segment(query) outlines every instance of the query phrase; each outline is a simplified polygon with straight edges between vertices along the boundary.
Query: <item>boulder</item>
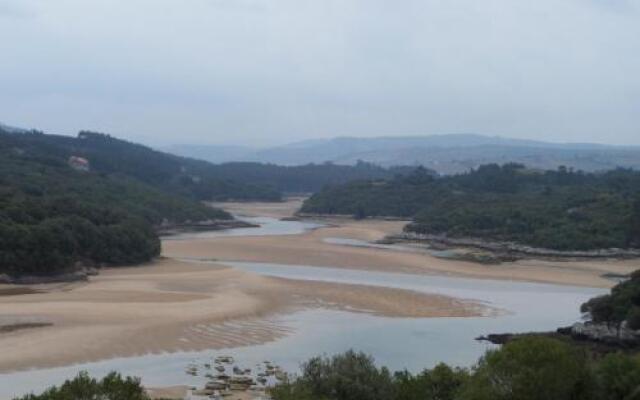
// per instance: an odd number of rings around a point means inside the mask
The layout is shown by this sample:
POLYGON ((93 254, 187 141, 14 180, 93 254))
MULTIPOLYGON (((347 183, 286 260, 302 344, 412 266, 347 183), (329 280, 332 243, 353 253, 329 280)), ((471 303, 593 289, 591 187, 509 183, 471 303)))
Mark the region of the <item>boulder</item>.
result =
POLYGON ((571 335, 577 339, 588 339, 608 343, 619 343, 623 342, 632 343, 638 343, 640 339, 637 332, 627 327, 625 322, 619 327, 613 324, 586 322, 588 323, 582 323, 578 322, 571 326, 571 335))
POLYGON ((209 382, 205 385, 205 389, 214 390, 224 390, 228 387, 226 382, 221 380, 216 380, 218 381, 213 381, 209 382))

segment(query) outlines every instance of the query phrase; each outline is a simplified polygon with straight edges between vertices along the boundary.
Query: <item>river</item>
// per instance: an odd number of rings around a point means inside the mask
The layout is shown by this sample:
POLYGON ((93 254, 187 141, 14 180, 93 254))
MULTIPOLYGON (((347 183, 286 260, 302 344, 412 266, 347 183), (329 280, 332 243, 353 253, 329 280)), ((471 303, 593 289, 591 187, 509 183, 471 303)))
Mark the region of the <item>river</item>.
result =
MULTIPOLYGON (((497 315, 468 318, 390 318, 361 313, 323 309, 304 310, 288 314, 270 316, 268 322, 287 328, 291 333, 283 338, 265 344, 221 350, 156 354, 114 359, 62 367, 17 372, 0 375, 0 397, 5 398, 43 389, 85 370, 96 376, 115 370, 127 375, 140 376, 144 384, 151 387, 178 385, 202 385, 207 379, 185 374, 185 368, 190 362, 203 363, 217 355, 231 354, 239 363, 250 367, 264 360, 270 360, 295 373, 301 362, 317 354, 333 354, 350 349, 361 350, 374 356, 376 361, 393 369, 406 369, 416 372, 442 361, 459 366, 471 366, 490 345, 473 339, 487 333, 551 330, 580 320, 579 305, 589 298, 605 292, 601 289, 544 284, 437 276, 390 273, 310 266, 217 261, 233 267, 259 274, 301 280, 308 280, 388 287, 440 294, 479 301, 501 311, 497 315)), ((261 224, 261 228, 250 228, 179 235, 169 240, 187 240, 194 237, 201 239, 232 235, 294 235, 319 227, 319 223, 299 221, 282 221, 272 218, 261 217, 244 219, 261 224)))

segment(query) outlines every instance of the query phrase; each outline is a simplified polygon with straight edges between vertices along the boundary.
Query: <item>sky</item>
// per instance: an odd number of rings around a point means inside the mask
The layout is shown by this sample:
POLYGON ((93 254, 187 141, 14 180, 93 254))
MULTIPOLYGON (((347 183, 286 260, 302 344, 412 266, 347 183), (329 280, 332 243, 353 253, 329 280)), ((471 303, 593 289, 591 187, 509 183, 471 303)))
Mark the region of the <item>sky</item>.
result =
POLYGON ((640 1, 636 0, 90 0, 0 0, 0 123, 71 135, 84 128, 159 146, 177 143, 230 144, 265 146, 301 140, 339 136, 398 136, 455 133, 475 133, 554 141, 640 144, 640 1))

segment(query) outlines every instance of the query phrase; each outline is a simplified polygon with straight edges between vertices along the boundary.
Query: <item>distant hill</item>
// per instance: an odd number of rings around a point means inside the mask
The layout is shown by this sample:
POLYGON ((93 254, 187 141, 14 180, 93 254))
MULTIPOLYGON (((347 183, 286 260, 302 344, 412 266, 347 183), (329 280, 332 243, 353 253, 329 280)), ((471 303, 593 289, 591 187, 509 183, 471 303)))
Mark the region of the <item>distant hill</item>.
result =
MULTIPOLYGON (((226 157, 224 161, 249 161, 287 165, 330 162, 347 165, 354 165, 359 160, 383 166, 408 165, 422 165, 443 174, 460 173, 487 163, 504 163, 513 162, 526 164, 529 168, 554 169, 562 165, 586 171, 596 171, 623 167, 640 169, 640 147, 636 146, 627 147, 582 143, 554 143, 470 134, 452 134, 445 135, 362 138, 344 137, 322 140, 309 140, 255 151, 250 148, 238 148, 234 154, 226 157)), ((180 154, 194 156, 216 162, 215 156, 209 156, 206 148, 200 148, 197 154, 183 147, 180 154)))

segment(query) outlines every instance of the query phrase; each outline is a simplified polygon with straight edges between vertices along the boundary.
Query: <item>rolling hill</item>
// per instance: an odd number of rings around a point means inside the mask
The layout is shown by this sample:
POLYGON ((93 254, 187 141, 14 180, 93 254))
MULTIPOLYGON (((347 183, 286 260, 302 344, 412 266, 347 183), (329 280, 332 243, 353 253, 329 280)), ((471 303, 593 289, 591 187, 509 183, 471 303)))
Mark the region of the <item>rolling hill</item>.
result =
MULTIPOLYGON (((599 171, 622 167, 640 169, 640 147, 611 146, 585 143, 555 143, 470 134, 451 134, 445 135, 362 138, 344 137, 322 140, 308 140, 287 145, 257 150, 250 148, 235 148, 235 152, 227 157, 224 161, 249 161, 287 165, 297 165, 330 162, 343 165, 354 165, 360 160, 382 166, 409 166, 422 165, 443 174, 450 174, 464 172, 483 164, 512 162, 525 164, 529 167, 545 170, 565 166, 586 171, 599 171)), ((212 147, 209 154, 206 149, 200 149, 197 153, 190 151, 188 146, 176 146, 182 155, 190 155, 216 162, 217 147, 212 147)))

